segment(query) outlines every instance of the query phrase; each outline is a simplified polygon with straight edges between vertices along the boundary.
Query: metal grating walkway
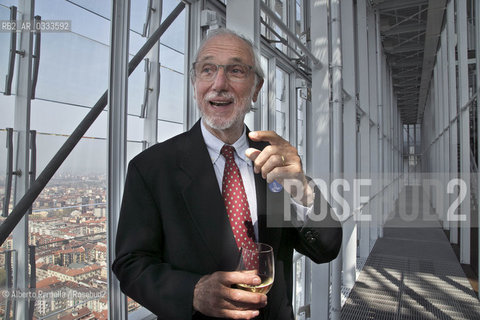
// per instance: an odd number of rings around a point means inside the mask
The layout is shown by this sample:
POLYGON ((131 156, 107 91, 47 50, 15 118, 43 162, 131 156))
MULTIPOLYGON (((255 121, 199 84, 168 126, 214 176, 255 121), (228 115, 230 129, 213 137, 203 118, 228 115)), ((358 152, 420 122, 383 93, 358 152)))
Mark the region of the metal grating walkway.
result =
POLYGON ((409 186, 404 189, 404 201, 397 205, 396 210, 390 220, 385 224, 384 237, 378 239, 342 309, 341 319, 461 319, 480 319, 480 303, 469 283, 438 221, 425 221, 421 217, 408 223, 404 219, 400 219, 400 212, 419 211, 420 203, 412 203, 412 194, 417 192, 423 194, 421 188, 409 186))

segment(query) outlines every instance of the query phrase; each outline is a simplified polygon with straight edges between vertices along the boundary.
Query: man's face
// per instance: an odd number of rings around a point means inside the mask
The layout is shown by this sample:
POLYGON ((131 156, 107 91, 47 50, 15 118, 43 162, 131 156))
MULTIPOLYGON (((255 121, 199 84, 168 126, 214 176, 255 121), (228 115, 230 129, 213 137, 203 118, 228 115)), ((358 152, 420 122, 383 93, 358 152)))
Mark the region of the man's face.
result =
MULTIPOLYGON (((196 75, 194 85, 195 91, 195 98, 206 125, 217 130, 223 130, 238 126, 243 125, 245 114, 250 110, 251 102, 256 101, 262 82, 257 85, 255 82, 255 74, 252 69, 246 78, 241 81, 232 81, 228 79, 225 73, 225 69, 220 67, 215 77, 211 80, 202 80, 196 75)), ((254 59, 248 46, 243 40, 231 35, 218 35, 209 40, 204 46, 197 58, 197 64, 210 63, 218 65, 224 65, 240 63, 251 66, 254 66, 254 59)))

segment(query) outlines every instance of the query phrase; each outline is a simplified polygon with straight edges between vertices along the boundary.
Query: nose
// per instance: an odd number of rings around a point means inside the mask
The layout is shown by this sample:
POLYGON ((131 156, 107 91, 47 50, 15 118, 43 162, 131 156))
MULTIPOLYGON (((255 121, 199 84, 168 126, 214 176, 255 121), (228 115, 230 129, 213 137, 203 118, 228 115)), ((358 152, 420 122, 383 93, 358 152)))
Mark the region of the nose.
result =
POLYGON ((216 91, 222 91, 226 89, 228 80, 226 76, 225 70, 223 66, 219 66, 219 68, 215 77, 212 85, 212 89, 216 91))

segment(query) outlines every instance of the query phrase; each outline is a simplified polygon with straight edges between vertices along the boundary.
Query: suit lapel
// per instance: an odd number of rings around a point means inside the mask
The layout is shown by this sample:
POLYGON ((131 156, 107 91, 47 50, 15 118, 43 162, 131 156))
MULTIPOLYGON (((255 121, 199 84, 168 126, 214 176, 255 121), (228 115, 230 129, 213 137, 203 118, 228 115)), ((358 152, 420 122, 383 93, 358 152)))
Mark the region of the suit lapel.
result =
MULTIPOLYGON (((257 212, 259 233, 259 237, 258 241, 272 245, 275 253, 279 249, 280 229, 276 228, 268 228, 267 219, 268 199, 273 196, 271 192, 267 189, 267 185, 266 180, 262 178, 260 173, 255 175, 255 184, 257 200, 257 212)), ((249 144, 250 147, 255 148, 259 150, 263 150, 269 143, 263 142, 257 142, 253 141, 248 138, 249 144)), ((247 129, 247 137, 249 132, 247 129)), ((282 214, 281 212, 276 214, 282 214)))
MULTIPOLYGON (((267 224, 266 217, 266 181, 262 178, 261 173, 257 173, 259 174, 254 174, 255 180, 255 184, 257 203, 257 215, 258 221, 259 237, 258 242, 265 242, 266 228, 267 224)), ((261 150, 267 145, 261 142, 257 142, 253 141, 248 138, 249 146, 256 149, 261 150)), ((247 130, 247 138, 248 134, 249 130, 247 130)))
POLYGON ((235 242, 226 211, 223 198, 219 189, 212 163, 201 132, 200 122, 197 122, 193 128, 189 131, 185 144, 181 147, 180 154, 184 155, 180 162, 180 167, 189 177, 183 188, 182 193, 185 202, 191 216, 198 228, 211 254, 211 259, 216 262, 219 270, 233 270, 236 266, 238 255, 234 254, 239 251, 235 242))

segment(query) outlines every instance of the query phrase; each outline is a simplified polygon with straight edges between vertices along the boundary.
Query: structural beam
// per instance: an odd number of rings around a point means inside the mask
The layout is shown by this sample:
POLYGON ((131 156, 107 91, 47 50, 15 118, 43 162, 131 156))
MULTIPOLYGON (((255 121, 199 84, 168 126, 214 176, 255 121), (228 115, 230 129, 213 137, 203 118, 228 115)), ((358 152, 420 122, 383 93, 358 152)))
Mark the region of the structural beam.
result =
MULTIPOLYGON (((32 82, 33 32, 26 30, 22 30, 18 44, 18 50, 25 53, 19 56, 18 60, 17 89, 15 99, 14 132, 16 132, 14 144, 16 147, 16 161, 13 168, 16 172, 14 186, 14 205, 16 206, 29 187, 29 183, 30 179, 29 175, 30 161, 29 151, 30 147, 30 118, 32 82)), ((13 270, 14 288, 23 291, 28 291, 29 284, 28 233, 28 214, 25 214, 12 232, 12 237, 13 249, 16 253, 17 260, 13 270)), ((18 10, 23 13, 20 20, 27 21, 33 21, 34 17, 35 2, 32 0, 20 0, 18 3, 18 10)), ((15 315, 16 319, 27 319, 29 314, 28 311, 28 299, 15 299, 15 315)))
MULTIPOLYGON (((108 252, 107 265, 111 266, 115 258, 116 229, 118 225, 121 201, 124 185, 126 169, 127 114, 128 74, 130 7, 130 0, 123 1, 113 0, 112 5, 111 38, 108 100, 109 108, 108 113, 109 117, 108 128, 108 156, 107 215, 107 232, 108 252)), ((121 291, 119 282, 109 267, 108 279, 109 319, 124 320, 128 319, 126 298, 121 291)))
MULTIPOLYGON (((330 174, 331 170, 330 155, 330 144, 331 140, 330 131, 330 112, 329 108, 330 92, 330 84, 329 68, 324 68, 318 69, 314 68, 312 71, 312 108, 307 109, 307 151, 307 174, 315 178, 323 178, 330 186, 330 174), (315 165, 322 162, 321 166, 315 165)), ((316 18, 311 20, 311 49, 316 58, 325 66, 329 64, 328 4, 328 0, 319 0, 315 1, 310 1, 310 8, 311 16, 316 18)), ((312 274, 311 317, 313 319, 329 319, 329 314, 330 300, 329 296, 330 278, 330 267, 332 263, 327 264, 313 264, 311 270, 312 274)))
MULTIPOLYGON (((470 141, 469 108, 462 110, 460 109, 467 104, 469 100, 468 72, 467 41, 467 10, 466 1, 462 0, 456 0, 457 13, 456 17, 457 25, 457 41, 458 63, 458 109, 460 113, 460 140, 460 178, 465 182, 467 186, 470 186, 470 141)), ((470 192, 467 192, 465 198, 460 205, 460 213, 465 216, 467 220, 460 222, 460 262, 466 264, 470 264, 470 192)))
POLYGON ((429 0, 428 4, 427 23, 427 29, 425 37, 425 44, 423 50, 424 51, 423 60, 422 75, 420 91, 420 102, 418 106, 418 123, 421 123, 422 119, 429 87, 430 87, 431 76, 435 61, 439 38, 446 6, 446 0, 429 0))

